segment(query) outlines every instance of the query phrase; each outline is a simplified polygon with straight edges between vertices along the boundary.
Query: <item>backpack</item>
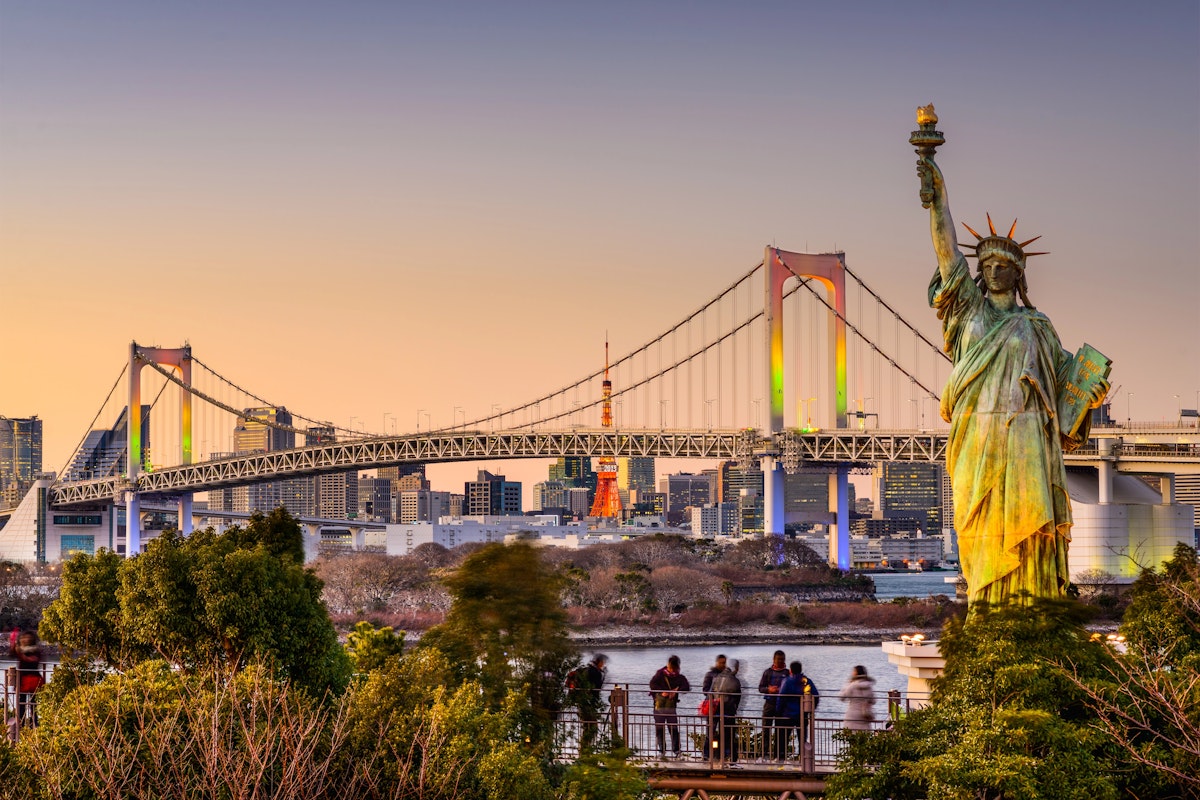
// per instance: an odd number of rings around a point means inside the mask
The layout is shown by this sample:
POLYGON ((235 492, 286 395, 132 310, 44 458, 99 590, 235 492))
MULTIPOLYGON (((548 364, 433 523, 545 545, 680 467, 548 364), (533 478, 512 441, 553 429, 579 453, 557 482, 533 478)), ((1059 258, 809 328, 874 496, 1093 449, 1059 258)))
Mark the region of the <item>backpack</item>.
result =
POLYGON ((710 693, 723 699, 731 695, 738 694, 740 687, 740 682, 732 675, 724 672, 715 676, 710 687, 710 693))

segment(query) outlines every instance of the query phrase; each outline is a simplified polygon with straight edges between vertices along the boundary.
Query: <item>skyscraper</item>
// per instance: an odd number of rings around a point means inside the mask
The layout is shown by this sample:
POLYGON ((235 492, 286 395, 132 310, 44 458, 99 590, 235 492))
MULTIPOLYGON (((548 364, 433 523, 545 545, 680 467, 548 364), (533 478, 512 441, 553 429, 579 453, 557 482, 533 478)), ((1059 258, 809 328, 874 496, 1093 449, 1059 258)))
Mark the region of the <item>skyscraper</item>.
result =
POLYGON ((34 475, 42 471, 42 444, 43 422, 35 415, 28 418, 12 418, 0 416, 0 492, 11 486, 28 485, 33 481, 34 475))
POLYGON ((630 490, 640 493, 656 491, 655 461, 654 457, 625 457, 617 459, 617 483, 623 505, 626 509, 631 506, 630 490))

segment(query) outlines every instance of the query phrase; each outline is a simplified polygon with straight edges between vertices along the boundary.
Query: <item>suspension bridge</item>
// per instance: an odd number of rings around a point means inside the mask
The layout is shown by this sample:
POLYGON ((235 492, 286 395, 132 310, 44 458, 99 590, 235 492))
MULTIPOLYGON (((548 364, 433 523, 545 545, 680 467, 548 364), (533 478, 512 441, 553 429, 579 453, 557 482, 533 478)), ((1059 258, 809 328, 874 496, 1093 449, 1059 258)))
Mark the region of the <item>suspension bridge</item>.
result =
MULTIPOLYGON (((848 474, 879 461, 942 461, 947 431, 939 413, 939 393, 952 366, 940 346, 903 317, 848 266, 844 253, 804 254, 767 247, 763 260, 670 328, 609 364, 613 378, 613 425, 599 427, 603 369, 510 408, 468 418, 469 399, 456 408, 452 426, 389 435, 337 425, 316 414, 299 414, 291 398, 264 398, 205 362, 190 348, 130 346, 128 358, 67 463, 42 488, 38 506, 22 515, 16 510, 0 535, 0 547, 8 558, 45 548, 18 537, 42 537, 52 521, 123 506, 126 512, 125 553, 137 553, 141 547, 140 512, 142 501, 177 505, 180 530, 191 530, 193 494, 273 481, 416 463, 580 456, 724 459, 760 465, 764 475, 764 526, 766 533, 782 533, 784 475, 809 464, 828 469, 831 503, 836 509, 829 562, 849 568, 848 474)), ((1116 471, 1169 474, 1196 470, 1200 461, 1195 428, 1166 426, 1138 431, 1132 441, 1126 428, 1096 429, 1092 446, 1067 456, 1070 462, 1099 467, 1102 481, 1116 471)))

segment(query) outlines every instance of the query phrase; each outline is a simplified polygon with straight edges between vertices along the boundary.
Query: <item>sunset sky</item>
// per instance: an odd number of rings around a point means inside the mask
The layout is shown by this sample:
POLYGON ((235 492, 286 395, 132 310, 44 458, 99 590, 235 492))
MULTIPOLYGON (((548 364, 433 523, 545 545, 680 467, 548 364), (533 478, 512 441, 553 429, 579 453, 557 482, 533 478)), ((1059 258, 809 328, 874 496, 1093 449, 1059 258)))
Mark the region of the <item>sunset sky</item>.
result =
MULTIPOLYGON (((618 355, 649 340, 756 264, 766 243, 797 251, 845 250, 849 264, 930 336, 938 331, 924 294, 934 261, 908 137, 917 105, 935 102, 948 143, 939 152, 956 218, 979 228, 987 211, 1004 226, 1015 216, 1051 255, 1030 262, 1031 294, 1071 349, 1086 340, 1113 358, 1118 417, 1169 419, 1200 401, 1200 9, 1196 1, 992 3, 800 2, 409 3, 401 2, 0 2, 0 414, 45 420, 45 468, 59 469, 120 371, 130 340, 175 347, 188 340, 204 362, 307 415, 338 421, 396 419, 409 430, 425 408, 434 426, 449 425, 456 405, 476 417, 570 382, 597 367, 606 330, 618 355)), ((439 468, 434 481, 446 489, 472 471, 480 465, 439 468)), ((529 484, 545 476, 543 466, 508 469, 529 484)))

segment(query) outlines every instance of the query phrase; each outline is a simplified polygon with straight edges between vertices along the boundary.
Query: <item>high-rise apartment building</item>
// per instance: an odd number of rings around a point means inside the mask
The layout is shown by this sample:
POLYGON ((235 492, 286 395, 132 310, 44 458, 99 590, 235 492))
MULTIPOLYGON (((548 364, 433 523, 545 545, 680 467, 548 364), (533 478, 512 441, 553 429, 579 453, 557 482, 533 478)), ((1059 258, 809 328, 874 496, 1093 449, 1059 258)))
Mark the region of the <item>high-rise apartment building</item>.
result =
POLYGON ((398 520, 400 524, 408 524, 425 521, 436 522, 443 517, 450 515, 450 492, 426 490, 400 491, 398 503, 398 520))
POLYGON ((12 418, 0 416, 0 492, 8 490, 12 487, 12 493, 20 495, 31 484, 36 474, 42 472, 42 444, 43 422, 35 415, 27 418, 12 418))
POLYGON ((464 486, 466 501, 466 516, 489 516, 518 515, 522 513, 521 493, 522 489, 520 482, 510 482, 502 475, 495 475, 485 470, 479 470, 476 481, 466 482, 464 486))

